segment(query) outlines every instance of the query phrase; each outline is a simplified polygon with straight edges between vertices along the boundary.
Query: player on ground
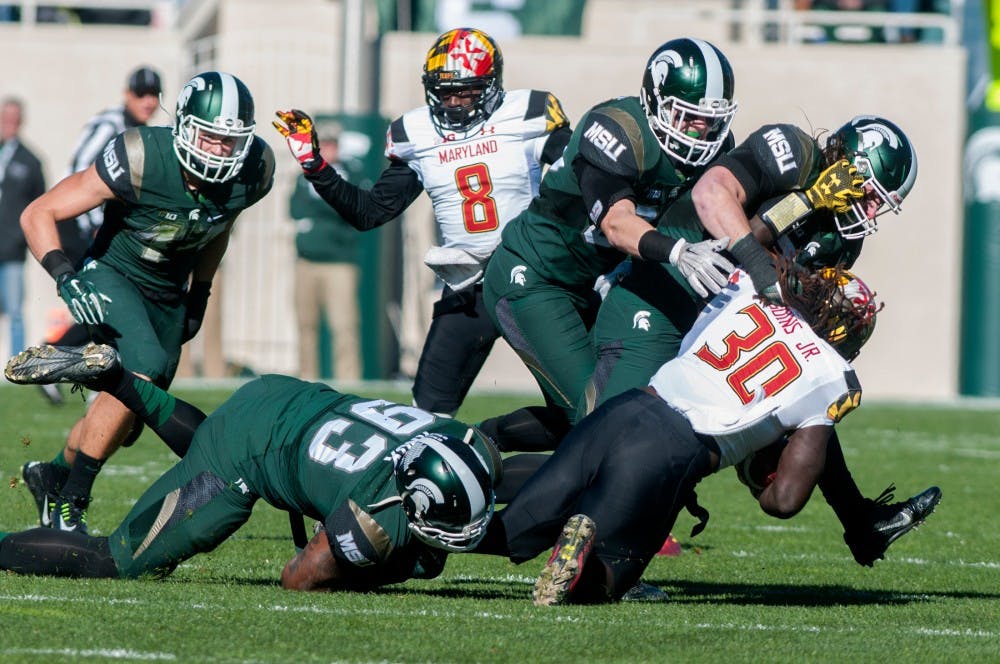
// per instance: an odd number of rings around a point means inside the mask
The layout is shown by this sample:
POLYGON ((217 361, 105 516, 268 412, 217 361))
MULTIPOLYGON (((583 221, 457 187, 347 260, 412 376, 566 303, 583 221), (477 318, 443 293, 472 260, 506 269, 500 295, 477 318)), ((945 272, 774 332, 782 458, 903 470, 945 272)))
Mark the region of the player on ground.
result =
POLYGON ((382 225, 400 215, 424 190, 429 194, 444 245, 429 249, 424 260, 445 283, 441 298, 435 305, 432 323, 425 341, 413 387, 414 404, 433 412, 452 415, 457 411, 499 334, 483 306, 482 273, 508 221, 525 208, 537 192, 543 167, 559 159, 572 131, 559 102, 551 93, 535 90, 505 90, 502 85, 503 61, 500 49, 489 35, 475 28, 460 28, 441 34, 426 56, 423 81, 428 105, 409 111, 389 125, 385 154, 391 162, 369 191, 344 181, 319 155, 316 135, 309 117, 300 111, 279 111, 277 126, 317 192, 350 223, 363 232, 382 225))
MULTIPOLYGON (((734 273, 730 285, 709 304, 685 339, 678 357, 662 366, 645 389, 633 389, 607 402, 579 424, 505 510, 497 514, 478 552, 507 554, 515 562, 531 559, 556 541, 555 548, 534 589, 535 604, 585 603, 618 600, 636 581, 669 532, 680 509, 692 498, 695 485, 704 477, 788 435, 774 479, 760 494, 759 501, 767 512, 786 519, 801 510, 823 470, 827 442, 834 424, 860 405, 861 387, 848 360, 854 358, 873 330, 877 308, 871 291, 855 276, 838 268, 812 273, 795 272, 790 261, 779 263, 781 291, 788 306, 773 305, 760 297, 746 272, 734 273)), ((940 499, 941 491, 934 486, 909 501, 884 509, 879 531, 872 535, 885 547, 926 518, 940 499)))
MULTIPOLYGON (((106 146, 96 164, 68 177, 32 203, 20 218, 31 252, 56 282, 58 291, 77 321, 89 325, 92 337, 113 344, 131 370, 162 387, 169 386, 176 370, 182 343, 194 337, 201 325, 213 277, 225 251, 237 216, 268 193, 273 181, 274 158, 270 147, 255 134, 253 99, 247 87, 231 74, 214 71, 193 76, 177 98, 175 127, 138 127, 125 131, 106 146), (104 204, 104 221, 80 271, 61 249, 56 226, 104 204)), ((135 416, 110 394, 99 394, 85 415, 71 430, 64 450, 50 463, 30 462, 22 473, 37 502, 42 525, 85 531, 92 485, 104 462, 127 440, 135 416)))
POLYGON ((493 484, 499 459, 486 439, 472 427, 412 407, 339 393, 325 385, 272 374, 248 383, 209 416, 121 367, 118 354, 109 346, 92 344, 79 348, 45 346, 28 349, 9 361, 5 375, 16 383, 82 382, 92 389, 106 390, 135 412, 183 458, 146 491, 115 531, 106 538, 42 528, 0 535, 0 568, 22 573, 80 577, 134 578, 146 575, 164 576, 194 554, 210 551, 238 530, 249 518, 256 500, 323 521, 324 527, 283 569, 282 586, 299 590, 363 589, 413 578, 432 578, 441 572, 448 552, 466 551, 479 541, 493 512, 493 484))

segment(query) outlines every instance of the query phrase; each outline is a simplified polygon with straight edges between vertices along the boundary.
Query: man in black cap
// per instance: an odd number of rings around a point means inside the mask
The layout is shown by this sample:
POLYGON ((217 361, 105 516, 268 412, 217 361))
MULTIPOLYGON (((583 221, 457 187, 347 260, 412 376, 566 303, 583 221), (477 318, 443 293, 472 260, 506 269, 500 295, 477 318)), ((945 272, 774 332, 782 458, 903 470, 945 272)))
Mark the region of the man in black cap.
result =
MULTIPOLYGON (((146 125, 157 111, 162 90, 160 74, 148 66, 140 66, 128 75, 122 105, 100 111, 86 123, 74 149, 67 175, 84 170, 95 162, 105 145, 119 134, 129 128, 146 125)), ((62 247, 72 262, 79 263, 95 234, 103 222, 103 205, 83 214, 76 219, 76 223, 63 223, 57 225, 62 247)), ((72 324, 72 319, 67 312, 65 316, 53 316, 45 336, 45 342, 60 345, 79 345, 90 339, 84 326, 72 324)), ((45 385, 42 390, 45 395, 54 405, 63 403, 63 397, 55 385, 45 385)))

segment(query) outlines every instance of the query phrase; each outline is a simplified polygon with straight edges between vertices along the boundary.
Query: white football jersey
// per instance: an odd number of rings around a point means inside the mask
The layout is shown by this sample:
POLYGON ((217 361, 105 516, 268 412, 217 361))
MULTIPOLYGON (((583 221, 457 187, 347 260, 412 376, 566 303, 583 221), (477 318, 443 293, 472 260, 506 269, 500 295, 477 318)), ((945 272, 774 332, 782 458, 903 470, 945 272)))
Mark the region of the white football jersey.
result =
POLYGON ((542 168, 540 161, 546 140, 552 131, 568 124, 558 101, 549 93, 533 90, 511 90, 506 92, 503 102, 486 121, 468 134, 454 133, 440 135, 433 125, 427 106, 414 109, 392 123, 387 134, 386 157, 403 161, 416 172, 431 200, 444 247, 464 250, 477 257, 487 258, 498 244, 503 226, 525 208, 538 191, 542 168))
POLYGON ((850 364, 811 329, 795 310, 786 307, 766 305, 757 299, 750 277, 738 269, 725 289, 711 300, 683 340, 678 357, 663 365, 649 383, 663 399, 686 416, 695 431, 714 437, 721 450, 720 468, 730 466, 796 429, 814 425, 833 425, 860 404, 861 388, 850 364))

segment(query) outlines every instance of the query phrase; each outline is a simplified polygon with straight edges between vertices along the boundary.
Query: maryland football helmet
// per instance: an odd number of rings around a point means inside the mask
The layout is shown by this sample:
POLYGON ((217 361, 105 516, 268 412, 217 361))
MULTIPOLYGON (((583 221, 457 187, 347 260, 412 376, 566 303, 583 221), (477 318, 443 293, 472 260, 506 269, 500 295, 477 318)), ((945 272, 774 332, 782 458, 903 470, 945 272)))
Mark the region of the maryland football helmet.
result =
POLYGON ((422 80, 432 121, 439 132, 465 132, 487 119, 502 102, 504 94, 502 83, 503 60, 501 51, 495 41, 486 33, 474 28, 458 28, 446 32, 439 37, 427 54, 424 66, 422 80), (445 96, 466 93, 474 96, 469 105, 450 107, 445 105, 445 96))
POLYGON ((435 433, 425 433, 403 445, 393 454, 396 485, 402 501, 402 507, 410 522, 408 526, 416 538, 431 546, 453 552, 461 552, 471 550, 485 535, 486 527, 493 515, 495 502, 491 475, 486 462, 472 446, 459 439, 435 433))
POLYGON ((640 100, 650 126, 665 152, 679 162, 693 166, 705 165, 715 157, 729 133, 731 123, 738 106, 733 99, 734 77, 730 63, 717 47, 701 39, 681 38, 666 42, 651 55, 644 71, 640 100), (709 129, 703 138, 690 124, 699 120, 705 121, 709 129))
POLYGON ((822 331, 817 330, 840 355, 849 361, 857 357, 861 349, 873 333, 877 314, 881 307, 875 300, 875 294, 863 281, 850 271, 836 268, 824 268, 819 272, 822 279, 835 282, 836 288, 827 305, 829 310, 825 319, 822 331))
POLYGON ((889 210, 898 215, 903 200, 913 187, 917 173, 917 157, 912 145, 904 133, 896 124, 878 116, 864 115, 857 116, 836 131, 831 139, 840 143, 845 157, 855 165, 860 175, 864 177, 865 196, 853 202, 850 212, 834 215, 838 230, 846 239, 857 239, 877 232, 877 217, 889 210))
POLYGON ((216 183, 228 181, 238 174, 253 142, 255 126, 253 98, 247 86, 232 74, 215 71, 197 74, 185 84, 177 99, 173 144, 174 150, 184 169, 202 181, 216 183), (216 155, 202 148, 202 137, 207 134, 222 139, 227 146, 231 143, 231 151, 225 155, 216 155))

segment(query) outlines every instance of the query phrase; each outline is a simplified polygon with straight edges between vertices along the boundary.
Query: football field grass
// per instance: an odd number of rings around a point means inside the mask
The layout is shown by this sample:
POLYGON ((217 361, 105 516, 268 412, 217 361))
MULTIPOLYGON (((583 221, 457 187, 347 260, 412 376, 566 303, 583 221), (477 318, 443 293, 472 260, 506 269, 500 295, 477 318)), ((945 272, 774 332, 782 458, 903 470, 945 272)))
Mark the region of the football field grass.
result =
MULTIPOLYGON (((799 516, 784 522, 765 516, 729 469, 703 481, 697 493, 712 515, 707 530, 694 539, 687 536, 695 521, 683 512, 674 531, 684 547, 681 556, 654 559, 644 578, 670 593, 670 603, 537 608, 530 601, 532 585, 544 558, 516 566, 501 558, 453 554, 440 578, 387 587, 375 593, 312 594, 283 591, 277 583, 283 566, 294 552, 285 516, 260 501, 251 520, 216 551, 192 558, 164 581, 77 580, 23 577, 0 571, 0 662, 89 661, 262 662, 645 662, 732 661, 867 662, 1000 662, 1000 408, 864 405, 840 426, 846 457, 863 492, 873 498, 892 481, 899 501, 935 483, 943 489, 943 500, 926 524, 897 541, 873 569, 857 566, 843 542, 840 526, 818 492, 799 516)), ((34 388, 0 386, 0 531, 20 530, 35 525, 35 505, 18 478, 24 461, 52 458, 84 406, 76 394, 61 408, 50 407, 34 388)), ((114 456, 97 479, 89 519, 91 533, 109 534, 144 489, 175 461, 165 446, 147 432, 136 445, 114 456)), ((525 397, 472 396, 459 417, 471 422, 525 404, 525 397)), ((221 403, 228 390, 177 390, 179 394, 208 411, 221 403)), ((408 401, 406 394, 384 395, 408 401)))

